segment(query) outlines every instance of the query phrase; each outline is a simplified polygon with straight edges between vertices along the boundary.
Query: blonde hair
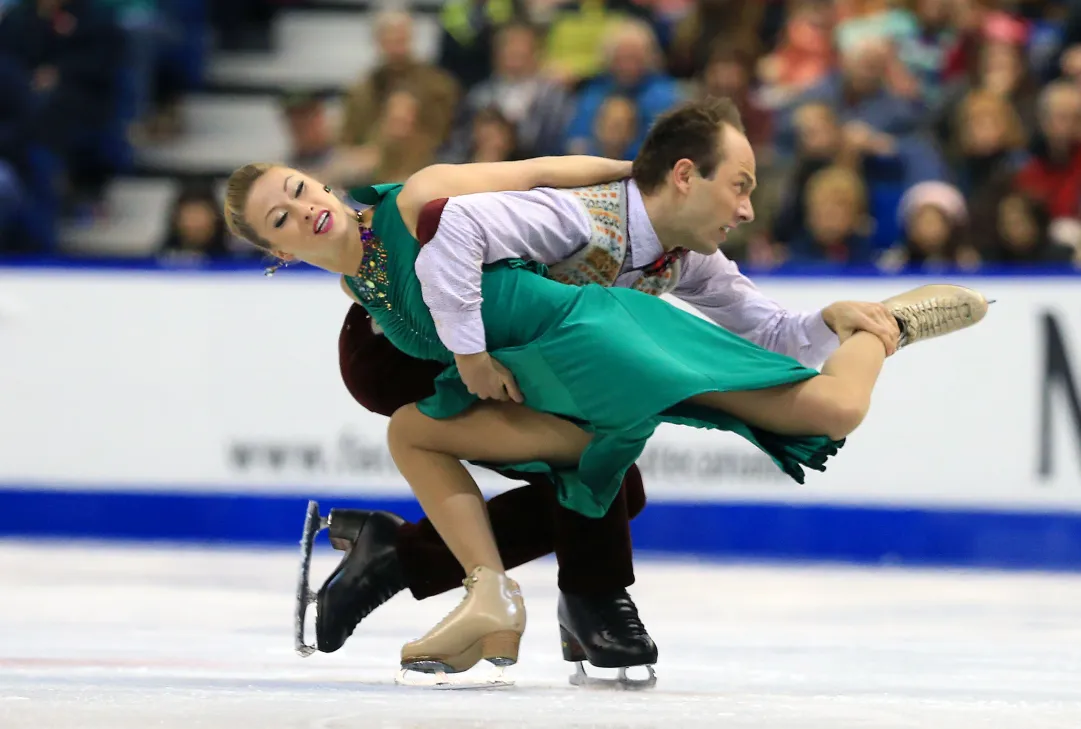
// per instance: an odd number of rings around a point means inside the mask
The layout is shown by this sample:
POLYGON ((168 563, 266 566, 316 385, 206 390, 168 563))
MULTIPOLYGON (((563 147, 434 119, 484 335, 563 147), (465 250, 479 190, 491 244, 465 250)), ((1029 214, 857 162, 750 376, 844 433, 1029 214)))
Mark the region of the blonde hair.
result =
POLYGON ((839 199, 851 205, 858 215, 865 214, 867 207, 867 193, 865 184, 853 170, 838 165, 834 165, 819 171, 813 175, 807 183, 806 192, 806 203, 809 208, 815 205, 824 198, 835 200, 839 199))
POLYGON ((245 217, 245 209, 248 198, 255 183, 275 165, 267 163, 252 163, 239 168, 232 173, 227 181, 224 207, 225 221, 231 234, 269 252, 272 245, 259 235, 245 217))

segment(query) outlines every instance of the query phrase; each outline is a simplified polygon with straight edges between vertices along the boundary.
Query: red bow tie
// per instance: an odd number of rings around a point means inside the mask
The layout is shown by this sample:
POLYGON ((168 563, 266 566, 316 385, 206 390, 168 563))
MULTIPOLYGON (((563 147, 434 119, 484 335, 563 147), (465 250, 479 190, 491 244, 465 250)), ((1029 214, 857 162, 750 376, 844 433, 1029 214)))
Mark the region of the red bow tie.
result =
POLYGON ((665 271, 676 261, 682 258, 688 251, 682 248, 676 248, 666 253, 642 269, 644 275, 655 275, 665 271))

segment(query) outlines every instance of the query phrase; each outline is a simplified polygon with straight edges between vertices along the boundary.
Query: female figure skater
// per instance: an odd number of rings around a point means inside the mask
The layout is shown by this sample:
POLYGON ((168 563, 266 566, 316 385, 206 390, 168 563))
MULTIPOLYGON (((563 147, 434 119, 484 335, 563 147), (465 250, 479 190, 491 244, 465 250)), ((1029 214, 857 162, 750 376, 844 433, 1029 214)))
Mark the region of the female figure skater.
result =
MULTIPOLYGON (((477 486, 461 461, 548 473, 564 505, 590 517, 604 515, 626 472, 660 422, 736 432, 764 451, 791 477, 802 484, 805 466, 819 471, 866 415, 872 390, 891 345, 867 331, 849 332, 819 372, 752 343, 639 290, 594 285, 572 286, 544 277, 545 265, 514 258, 488 264, 481 278, 484 351, 455 355, 440 338, 448 323, 432 316, 415 269, 421 246, 416 237, 424 192, 420 179, 360 190, 355 198, 375 206, 359 214, 347 207, 329 188, 293 169, 260 163, 239 168, 229 180, 226 215, 234 232, 285 261, 299 259, 340 275, 344 291, 365 308, 395 347, 412 356, 446 363, 432 397, 396 411, 387 430, 391 453, 429 518, 467 573, 467 597, 440 625, 402 648, 402 668, 457 673, 484 659, 501 666, 515 663, 526 615, 519 588, 504 572, 477 486)), ((649 219, 663 222, 670 242, 706 255, 716 253, 719 233, 734 221, 753 188, 753 154, 736 128, 722 125, 709 137, 716 163, 708 171, 687 157, 671 161, 663 178, 650 186, 649 219)), ((975 291, 932 285, 884 302, 903 327, 899 345, 961 329, 983 319, 988 302, 975 291)))

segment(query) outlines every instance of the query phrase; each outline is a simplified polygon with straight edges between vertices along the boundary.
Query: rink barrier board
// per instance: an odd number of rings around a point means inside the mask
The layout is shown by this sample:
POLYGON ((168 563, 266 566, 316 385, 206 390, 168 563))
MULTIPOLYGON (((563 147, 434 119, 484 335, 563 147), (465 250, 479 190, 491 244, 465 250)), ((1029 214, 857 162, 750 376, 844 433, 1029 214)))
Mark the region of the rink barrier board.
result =
MULTIPOLYGON (((113 539, 285 546, 298 542, 307 494, 317 494, 325 511, 336 504, 384 508, 416 518, 420 511, 385 453, 385 419, 361 411, 343 390, 337 371, 336 339, 346 304, 324 274, 297 266, 268 283, 254 264, 183 268, 142 263, 59 265, 0 266, 0 383, 0 537, 113 539)), ((938 276, 979 288, 1000 299, 986 324, 953 338, 920 345, 888 362, 869 420, 822 474, 812 474, 803 488, 761 466, 763 457, 742 441, 663 425, 641 459, 649 504, 632 526, 637 550, 720 559, 821 560, 874 564, 1081 570, 1081 277, 1046 269, 1024 276, 938 276), (967 360, 982 364, 953 371, 941 363, 967 360)), ((833 282, 838 271, 824 267, 762 277, 762 289, 795 308, 821 305, 824 296, 875 300, 924 281, 862 273, 833 282)))
MULTIPOLYGON (((650 502, 632 523, 634 546, 638 553, 742 561, 833 562, 875 565, 1081 572, 1081 514, 756 503, 650 502)), ((300 541, 307 499, 302 497, 222 493, 34 490, 6 487, 0 490, 0 537, 82 539, 248 546, 295 547, 300 541)), ((332 506, 389 510, 415 521, 423 516, 415 501, 407 498, 351 499, 329 496, 317 498, 324 516, 332 506)))

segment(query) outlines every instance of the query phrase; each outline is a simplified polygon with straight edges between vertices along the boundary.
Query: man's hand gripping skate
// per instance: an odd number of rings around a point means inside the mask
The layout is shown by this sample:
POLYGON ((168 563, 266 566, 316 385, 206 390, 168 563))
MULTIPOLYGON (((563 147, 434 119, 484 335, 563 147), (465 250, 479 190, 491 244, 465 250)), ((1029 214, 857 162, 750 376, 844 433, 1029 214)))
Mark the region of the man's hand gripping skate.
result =
POLYGON ((874 335, 881 339, 885 347, 887 356, 894 354, 898 349, 901 331, 896 318, 883 303, 842 301, 830 305, 823 310, 822 317, 827 326, 837 335, 840 342, 844 342, 858 331, 865 331, 874 335))

